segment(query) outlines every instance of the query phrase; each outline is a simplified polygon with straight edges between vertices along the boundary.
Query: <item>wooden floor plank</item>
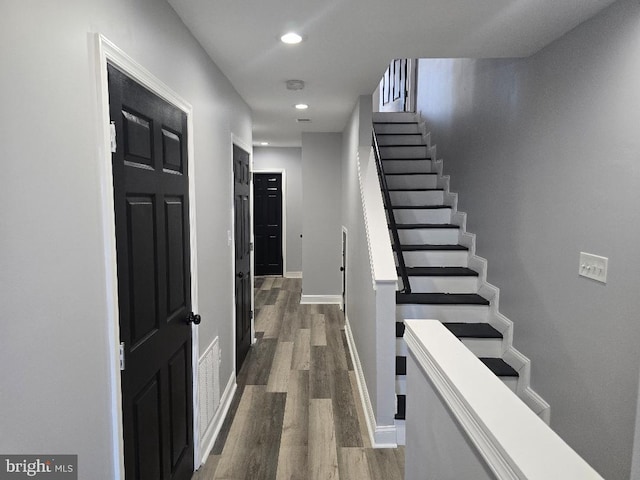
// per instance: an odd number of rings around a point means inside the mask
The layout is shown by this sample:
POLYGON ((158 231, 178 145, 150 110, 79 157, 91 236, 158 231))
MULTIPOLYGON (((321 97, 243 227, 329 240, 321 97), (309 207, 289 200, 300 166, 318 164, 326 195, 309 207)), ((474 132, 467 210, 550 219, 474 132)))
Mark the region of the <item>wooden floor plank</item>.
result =
POLYGON ((278 342, 267 385, 267 392, 287 392, 288 383, 291 369, 294 342, 278 342))
POLYGON ((301 329, 303 328, 297 330, 294 343, 294 347, 291 368, 293 370, 310 370, 310 329, 301 329))
POLYGON ((311 317, 311 346, 327 346, 327 341, 325 327, 325 318, 324 314, 313 314, 311 317))
POLYGON ((368 479, 370 474, 366 452, 364 448, 339 448, 339 469, 340 477, 344 480, 368 479))
POLYGON ((281 445, 279 453, 276 480, 308 480, 308 447, 302 446, 281 445))
POLYGON ((338 370, 333 372, 332 392, 331 394, 335 423, 336 435, 336 442, 339 447, 363 447, 363 441, 361 436, 357 408, 352 393, 352 388, 348 371, 344 370, 338 370))
POLYGON ((273 277, 264 277, 260 288, 262 290, 272 290, 274 279, 273 277))
POLYGON ((399 468, 398 461, 396 456, 395 449, 368 449, 366 451, 368 463, 370 471, 371 479, 376 480, 403 480, 403 469, 399 468))
POLYGON ((238 373, 237 382, 244 385, 265 385, 267 384, 278 340, 270 338, 263 338, 251 347, 239 374, 238 373))
POLYGON ((327 347, 317 346, 311 346, 311 353, 310 380, 310 398, 315 399, 331 399, 331 373, 328 366, 327 353, 327 347))
POLYGON ((338 465, 335 432, 333 418, 332 404, 330 399, 311 399, 309 407, 309 449, 308 453, 309 471, 309 480, 336 480, 340 478, 339 474, 338 465))

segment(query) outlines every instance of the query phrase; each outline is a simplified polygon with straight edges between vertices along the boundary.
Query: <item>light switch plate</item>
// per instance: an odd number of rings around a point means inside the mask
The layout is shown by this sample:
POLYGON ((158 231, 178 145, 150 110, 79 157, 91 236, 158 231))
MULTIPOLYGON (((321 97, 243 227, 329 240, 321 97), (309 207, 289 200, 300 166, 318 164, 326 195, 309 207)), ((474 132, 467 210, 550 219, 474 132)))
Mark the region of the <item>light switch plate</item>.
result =
POLYGON ((580 252, 579 271, 579 275, 604 283, 606 283, 607 278, 608 258, 583 252, 580 252))

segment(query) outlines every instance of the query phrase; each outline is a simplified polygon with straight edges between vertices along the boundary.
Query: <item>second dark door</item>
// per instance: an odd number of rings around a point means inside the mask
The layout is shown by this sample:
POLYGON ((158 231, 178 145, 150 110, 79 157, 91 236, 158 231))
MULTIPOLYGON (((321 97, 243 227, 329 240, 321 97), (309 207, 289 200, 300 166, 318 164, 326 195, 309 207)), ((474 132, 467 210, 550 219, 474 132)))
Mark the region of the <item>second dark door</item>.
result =
POLYGON ((283 233, 282 196, 282 173, 254 173, 254 227, 255 249, 255 275, 283 275, 282 237, 283 233))
POLYGON ((235 291, 236 313, 236 372, 239 372, 251 344, 251 301, 252 297, 251 280, 250 231, 250 177, 249 154, 234 144, 233 149, 234 195, 235 253, 235 291))

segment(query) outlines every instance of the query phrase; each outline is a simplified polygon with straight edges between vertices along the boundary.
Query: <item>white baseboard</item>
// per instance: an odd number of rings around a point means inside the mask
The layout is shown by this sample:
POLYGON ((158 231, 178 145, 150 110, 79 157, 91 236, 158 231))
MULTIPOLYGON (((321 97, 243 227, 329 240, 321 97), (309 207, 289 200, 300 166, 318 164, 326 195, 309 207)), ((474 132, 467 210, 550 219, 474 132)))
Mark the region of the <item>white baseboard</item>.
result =
POLYGON ((357 383, 365 417, 367 428, 372 446, 375 448, 396 448, 398 444, 396 426, 392 425, 377 426, 375 415, 366 384, 362 367, 353 337, 349 322, 347 317, 345 317, 345 331, 349 350, 355 370, 357 383))
POLYGON ((301 297, 300 304, 335 304, 342 305, 342 295, 306 295, 302 294, 301 297))
POLYGON ((303 274, 303 272, 299 271, 289 271, 291 272, 286 272, 284 275, 285 278, 302 278, 303 274))
POLYGON ((228 412, 235 393, 237 389, 237 385, 235 381, 235 375, 232 373, 221 397, 220 401, 220 405, 215 415, 213 420, 201 439, 201 444, 203 447, 201 451, 201 466, 205 463, 210 454, 228 412))

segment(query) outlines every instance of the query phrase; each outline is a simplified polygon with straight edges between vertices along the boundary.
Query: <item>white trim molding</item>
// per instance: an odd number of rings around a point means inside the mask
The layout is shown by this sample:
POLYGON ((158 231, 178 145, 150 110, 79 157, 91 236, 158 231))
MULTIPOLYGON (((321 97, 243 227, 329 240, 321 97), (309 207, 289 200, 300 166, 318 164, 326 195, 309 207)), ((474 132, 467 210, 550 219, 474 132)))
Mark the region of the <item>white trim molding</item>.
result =
POLYGON ((214 446, 230 407, 234 396, 237 389, 237 385, 235 380, 235 376, 232 372, 220 400, 220 404, 218 409, 211 424, 202 437, 202 441, 204 445, 201 449, 200 462, 196 468, 206 463, 207 460, 214 446))
MULTIPOLYGON (((190 257, 191 279, 191 302, 193 311, 198 311, 198 290, 195 168, 193 114, 192 106, 175 92, 103 35, 96 33, 92 35, 93 49, 93 64, 95 74, 99 121, 98 144, 98 156, 100 163, 100 178, 102 198, 102 218, 104 245, 104 257, 106 273, 106 289, 109 325, 108 339, 111 353, 110 358, 111 369, 109 373, 113 455, 112 459, 116 478, 124 478, 124 450, 122 406, 122 390, 119 359, 119 332, 117 263, 112 162, 110 143, 110 123, 107 63, 112 63, 133 79, 163 99, 184 112, 187 117, 187 140, 189 188, 190 257)), ((199 350, 197 326, 193 325, 192 330, 193 429, 194 435, 194 465, 198 460, 200 447, 197 434, 199 430, 198 407, 198 366, 199 350)))
POLYGON ((384 425, 378 426, 366 383, 362 366, 357 350, 348 318, 349 317, 345 316, 345 331, 348 346, 355 372, 360 397, 363 409, 365 415, 365 419, 371 443, 374 448, 397 448, 397 433, 395 425, 384 425))
POLYGON ((303 272, 301 271, 291 271, 289 272, 285 272, 284 277, 287 278, 303 278, 303 272))
MULTIPOLYGON (((602 480, 601 476, 594 470, 531 410, 438 320, 405 320, 406 327, 404 337, 412 357, 420 368, 408 371, 410 383, 424 381, 434 389, 465 435, 470 449, 499 480, 525 480, 559 478, 590 480, 602 480)), ((421 415, 407 403, 407 414, 421 415)), ((407 446, 413 441, 408 430, 407 446)), ((420 445, 419 448, 430 449, 430 445, 420 445)), ((415 416, 411 421, 420 422, 415 416)))
POLYGON ((306 295, 302 294, 301 297, 300 304, 333 304, 342 305, 342 295, 306 295))

